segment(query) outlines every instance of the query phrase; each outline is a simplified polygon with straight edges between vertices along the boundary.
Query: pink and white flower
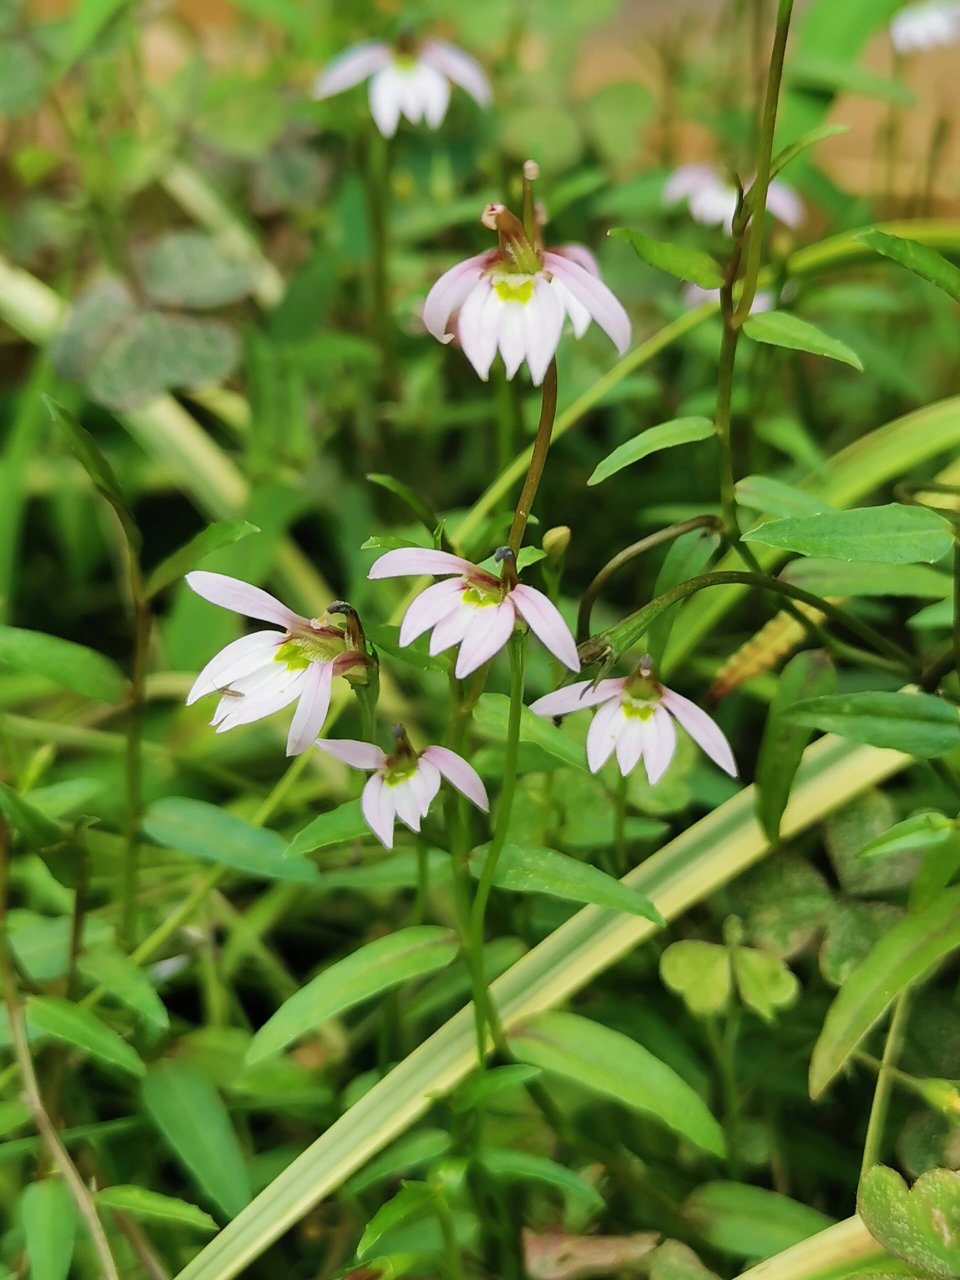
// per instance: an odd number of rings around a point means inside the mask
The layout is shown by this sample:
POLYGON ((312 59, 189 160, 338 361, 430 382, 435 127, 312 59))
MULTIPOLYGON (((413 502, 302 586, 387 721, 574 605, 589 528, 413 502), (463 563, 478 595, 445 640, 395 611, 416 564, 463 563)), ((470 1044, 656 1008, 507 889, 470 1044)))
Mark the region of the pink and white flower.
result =
POLYGON ((219 733, 259 720, 297 701, 287 740, 287 756, 301 753, 315 741, 329 712, 333 677, 356 673, 371 662, 353 643, 349 631, 326 619, 305 619, 268 593, 241 580, 214 572, 196 571, 186 575, 187 584, 201 597, 228 610, 278 625, 282 630, 259 630, 234 641, 215 655, 199 674, 186 699, 187 705, 215 691, 221 695, 211 722, 219 733))
POLYGON ((580 668, 576 642, 558 609, 542 592, 517 581, 512 551, 502 547, 496 555, 505 565, 500 578, 460 557, 443 551, 412 547, 388 551, 374 562, 367 576, 372 579, 428 574, 446 579, 425 589, 410 604, 400 626, 399 643, 404 647, 432 629, 428 652, 433 656, 460 644, 455 669, 455 677, 463 679, 495 656, 504 647, 518 624, 524 623, 559 661, 576 673, 580 668))
POLYGON ((315 99, 326 99, 369 79, 369 104, 375 123, 383 136, 392 137, 396 132, 401 114, 414 125, 422 121, 435 130, 443 121, 449 104, 451 83, 458 85, 484 108, 491 102, 491 89, 486 76, 477 61, 452 44, 437 40, 428 40, 410 48, 394 47, 382 41, 368 41, 350 48, 333 60, 315 80, 313 91, 315 99))
MULTIPOLYGON (((664 202, 670 205, 686 202, 694 219, 706 226, 722 226, 729 235, 738 204, 738 190, 708 164, 691 164, 677 169, 669 178, 664 189, 664 202)), ((794 189, 781 181, 773 178, 768 187, 766 207, 768 212, 787 226, 794 229, 801 225, 805 217, 804 205, 794 189)))
POLYGON ((389 756, 376 745, 356 740, 317 741, 317 747, 355 768, 374 772, 362 791, 361 805, 363 816, 372 831, 387 849, 393 848, 395 818, 399 818, 412 831, 419 832, 422 819, 426 816, 444 778, 484 813, 489 811, 489 802, 483 782, 470 764, 452 750, 439 746, 430 746, 418 754, 412 748, 402 728, 395 730, 398 743, 396 752, 389 756))
POLYGON ((946 46, 960 41, 960 4, 955 0, 925 0, 925 2, 908 5, 897 13, 891 21, 889 30, 891 42, 896 52, 901 56, 946 46))
POLYGON ((623 356, 631 340, 631 325, 625 309, 601 279, 595 257, 581 244, 547 249, 528 240, 518 219, 501 204, 491 204, 484 210, 483 225, 499 231, 500 247, 469 258, 444 273, 430 290, 423 306, 423 321, 430 334, 445 344, 455 337, 481 379, 486 381, 498 348, 510 379, 526 360, 534 386, 541 384, 559 343, 564 321, 568 317, 576 337, 581 338, 593 319, 623 356))
POLYGON ((655 784, 663 775, 672 760, 676 744, 675 719, 719 768, 737 777, 737 768, 729 742, 714 720, 693 702, 661 684, 652 677, 649 660, 645 660, 635 674, 628 677, 579 682, 542 697, 533 703, 530 709, 541 716, 553 717, 592 707, 600 707, 587 733, 587 760, 591 771, 597 773, 615 751, 622 776, 626 777, 642 759, 650 784, 655 784))

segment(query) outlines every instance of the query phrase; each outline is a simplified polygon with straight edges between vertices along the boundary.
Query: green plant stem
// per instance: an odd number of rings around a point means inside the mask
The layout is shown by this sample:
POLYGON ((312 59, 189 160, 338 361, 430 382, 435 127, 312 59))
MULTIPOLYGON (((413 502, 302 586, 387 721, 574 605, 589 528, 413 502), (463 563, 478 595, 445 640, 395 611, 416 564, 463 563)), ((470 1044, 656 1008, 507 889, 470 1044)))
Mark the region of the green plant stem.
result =
POLYGON ((125 537, 128 578, 133 611, 133 656, 126 736, 125 768, 127 812, 126 819, 126 844, 122 875, 120 922, 119 936, 122 947, 131 947, 136 935, 136 923, 139 862, 139 836, 143 805, 142 787, 143 735, 143 715, 146 675, 152 625, 152 617, 141 571, 137 548, 125 537))
POLYGON ((732 400, 734 375, 739 335, 732 313, 732 284, 726 283, 721 292, 721 307, 723 322, 723 331, 719 361, 715 421, 715 425, 720 455, 720 495, 725 531, 732 543, 738 545, 740 533, 735 492, 735 471, 733 457, 732 422, 732 400))
POLYGON ((757 291, 760 267, 768 188, 770 180, 774 139, 786 48, 794 0, 779 0, 776 23, 762 116, 755 179, 749 195, 751 215, 745 254, 745 263, 741 295, 733 320, 733 326, 738 329, 749 316, 757 291))
POLYGON ((517 780, 520 723, 523 704, 525 637, 515 632, 509 643, 509 651, 511 672, 509 716, 501 792, 493 837, 489 847, 479 881, 471 913, 471 938, 473 949, 477 952, 483 947, 485 911, 494 880, 499 859, 507 838, 517 780))
POLYGON ((692 530, 699 528, 718 528, 718 521, 714 515, 705 515, 674 524, 658 531, 632 544, 618 553, 607 562, 595 576, 582 595, 577 615, 577 641, 582 642, 589 636, 592 609, 597 597, 611 577, 622 568, 645 553, 692 530))
POLYGON ((882 1143, 884 1130, 894 1078, 892 1069, 902 1044, 910 1001, 910 993, 908 987, 900 993, 894 1005, 880 1064, 869 1117, 863 1152, 860 1175, 861 1180, 869 1169, 878 1162, 882 1143))
POLYGON ((464 1274, 459 1246, 457 1241, 454 1218, 441 1187, 435 1187, 434 1192, 434 1205, 441 1230, 444 1246, 444 1259, 449 1280, 464 1280, 464 1274))
POLYGON ((508 540, 508 544, 515 554, 519 553, 527 523, 540 483, 550 446, 557 408, 557 365, 555 357, 550 363, 544 378, 539 422, 528 469, 517 505, 508 540))
POLYGON ((103 1280, 119 1280, 119 1276, 103 1226, 98 1216, 92 1197, 49 1116, 39 1086, 25 1031, 22 1007, 19 998, 7 930, 7 904, 10 849, 8 827, 0 821, 0 982, 7 1011, 13 1050, 21 1079, 25 1101, 30 1109, 36 1129, 53 1165, 58 1169, 88 1230, 92 1244, 98 1258, 103 1280))
POLYGON ((628 869, 626 834, 626 820, 628 781, 626 776, 621 775, 617 778, 614 814, 614 853, 616 872, 617 876, 623 876, 628 869))

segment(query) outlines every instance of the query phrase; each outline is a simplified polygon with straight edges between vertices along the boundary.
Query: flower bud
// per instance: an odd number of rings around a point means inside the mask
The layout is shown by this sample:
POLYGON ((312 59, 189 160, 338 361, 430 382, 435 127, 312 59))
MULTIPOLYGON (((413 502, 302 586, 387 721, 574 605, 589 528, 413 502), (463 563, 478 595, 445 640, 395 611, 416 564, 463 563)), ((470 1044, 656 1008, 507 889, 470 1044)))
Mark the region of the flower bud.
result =
POLYGON ((541 546, 551 564, 558 564, 564 557, 569 546, 572 534, 569 526, 556 526, 547 530, 543 536, 541 546))
POLYGON ((915 1091, 933 1108, 945 1115, 956 1123, 960 1123, 960 1089, 955 1082, 944 1079, 926 1079, 914 1081, 915 1091))

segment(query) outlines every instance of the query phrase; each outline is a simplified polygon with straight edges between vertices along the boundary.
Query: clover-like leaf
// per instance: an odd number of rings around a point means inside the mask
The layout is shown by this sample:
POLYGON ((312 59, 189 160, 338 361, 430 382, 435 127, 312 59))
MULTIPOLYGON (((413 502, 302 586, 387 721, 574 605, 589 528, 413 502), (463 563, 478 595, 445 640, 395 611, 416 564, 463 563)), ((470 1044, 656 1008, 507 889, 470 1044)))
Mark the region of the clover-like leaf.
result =
POLYGON ((722 1012, 728 1005, 732 989, 732 981, 729 952, 725 946, 698 940, 682 940, 671 945, 662 954, 660 964, 661 978, 667 987, 682 998, 690 1012, 696 1016, 710 1016, 722 1012))
POLYGON ((858 1195, 859 1214, 870 1233, 892 1254, 937 1280, 954 1280, 960 1272, 960 1173, 946 1169, 935 1169, 921 1175, 909 1190, 898 1172, 881 1165, 871 1168, 861 1182, 858 1195))

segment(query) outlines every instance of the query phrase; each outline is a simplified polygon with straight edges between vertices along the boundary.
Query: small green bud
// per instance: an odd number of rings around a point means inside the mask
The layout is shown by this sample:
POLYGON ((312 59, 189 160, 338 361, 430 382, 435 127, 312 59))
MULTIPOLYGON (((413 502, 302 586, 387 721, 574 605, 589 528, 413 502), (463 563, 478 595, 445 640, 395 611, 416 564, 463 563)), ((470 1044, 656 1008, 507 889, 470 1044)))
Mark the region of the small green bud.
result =
POLYGON ((556 526, 549 529, 544 533, 541 545, 549 561, 553 564, 559 563, 565 555, 569 546, 572 534, 569 526, 556 526))

